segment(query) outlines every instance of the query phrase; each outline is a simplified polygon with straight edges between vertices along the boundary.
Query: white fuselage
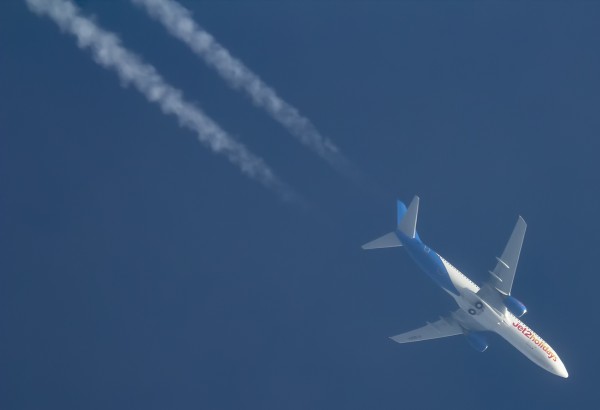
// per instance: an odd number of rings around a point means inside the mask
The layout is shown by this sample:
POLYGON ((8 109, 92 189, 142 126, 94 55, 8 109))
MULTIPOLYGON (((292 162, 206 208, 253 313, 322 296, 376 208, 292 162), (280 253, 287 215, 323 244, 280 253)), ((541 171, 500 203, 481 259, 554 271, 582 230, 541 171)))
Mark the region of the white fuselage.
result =
POLYGON ((459 294, 458 295, 445 289, 454 299, 464 313, 453 317, 458 321, 462 322, 470 328, 492 331, 500 335, 533 362, 548 371, 562 377, 568 377, 568 373, 563 363, 554 350, 528 326, 509 312, 503 302, 501 295, 493 289, 486 287, 480 288, 457 269, 444 259, 440 257, 448 273, 449 278, 459 294))
POLYGON ((442 317, 434 323, 429 323, 421 328, 391 337, 395 342, 404 343, 456 335, 463 333, 474 348, 483 353, 487 348, 485 337, 480 332, 491 331, 497 333, 533 362, 549 372, 562 377, 568 377, 568 373, 563 363, 554 350, 530 328, 515 316, 521 317, 528 309, 511 295, 512 286, 526 227, 524 219, 519 217, 501 257, 497 258, 497 265, 490 273, 490 278, 482 287, 478 286, 423 242, 417 232, 416 225, 419 203, 419 197, 415 195, 408 208, 398 200, 397 208, 398 222, 396 230, 363 245, 363 249, 374 249, 403 246, 408 254, 427 276, 454 298, 459 307, 448 317, 442 317))

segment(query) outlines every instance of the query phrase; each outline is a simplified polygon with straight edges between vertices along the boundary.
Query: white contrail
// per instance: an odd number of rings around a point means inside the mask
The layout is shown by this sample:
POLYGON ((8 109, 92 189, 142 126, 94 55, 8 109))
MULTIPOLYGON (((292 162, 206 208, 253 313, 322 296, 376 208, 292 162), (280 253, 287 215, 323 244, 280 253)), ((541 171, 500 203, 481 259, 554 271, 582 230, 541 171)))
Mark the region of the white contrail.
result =
POLYGON ((312 149, 339 171, 343 173, 353 172, 348 162, 334 144, 328 139, 321 135, 312 123, 300 114, 298 110, 280 98, 272 88, 265 84, 262 80, 240 61, 234 57, 208 33, 194 21, 189 10, 173 0, 130 0, 135 4, 143 8, 153 18, 163 24, 170 34, 179 39, 189 46, 195 54, 202 58, 208 65, 213 67, 230 86, 236 89, 243 89, 250 97, 254 104, 265 109, 273 118, 284 126, 290 133, 312 149))
POLYGON ((246 175, 258 181, 268 188, 273 189, 285 200, 297 200, 298 198, 288 186, 282 182, 264 162, 261 158, 253 154, 243 145, 231 137, 201 110, 183 99, 181 91, 166 83, 153 66, 143 62, 140 58, 122 46, 118 36, 101 28, 91 20, 83 16, 75 4, 70 0, 26 0, 29 7, 35 14, 48 16, 63 30, 75 36, 79 47, 90 50, 95 61, 105 68, 114 70, 124 84, 131 84, 151 102, 158 104, 163 113, 173 115, 177 118, 180 125, 195 132, 199 140, 213 151, 224 155, 246 175))

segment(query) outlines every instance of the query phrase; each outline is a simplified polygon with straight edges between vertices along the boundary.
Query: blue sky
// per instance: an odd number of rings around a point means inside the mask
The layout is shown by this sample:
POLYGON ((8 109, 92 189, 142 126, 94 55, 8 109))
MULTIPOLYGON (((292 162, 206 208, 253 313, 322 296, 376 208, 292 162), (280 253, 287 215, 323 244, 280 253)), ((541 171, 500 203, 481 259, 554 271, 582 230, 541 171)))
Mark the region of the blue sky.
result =
POLYGON ((598 152, 600 89, 600 5, 592 2, 181 2, 193 12, 195 20, 334 142, 364 177, 360 183, 339 174, 241 93, 233 89, 156 22, 128 2, 79 1, 82 13, 121 37, 123 45, 154 66, 169 83, 265 162, 311 206, 306 208, 285 202, 205 146, 131 87, 122 87, 115 73, 100 67, 48 18, 39 18, 22 1, 0 2, 0 327, 0 407, 10 409, 69 408, 220 409, 441 408, 449 403, 466 408, 557 408, 594 405, 598 366, 596 290, 600 284, 595 257, 599 229, 598 152), (520 213, 529 224, 513 294, 529 307, 525 321, 555 348, 571 374, 566 381, 541 370, 496 335, 484 355, 476 352, 460 337, 408 345, 393 344, 387 337, 417 327, 454 308, 452 300, 433 284, 401 250, 361 251, 360 245, 393 228, 396 198, 408 201, 417 193, 422 198, 418 227, 421 238, 476 282, 484 281, 520 213))

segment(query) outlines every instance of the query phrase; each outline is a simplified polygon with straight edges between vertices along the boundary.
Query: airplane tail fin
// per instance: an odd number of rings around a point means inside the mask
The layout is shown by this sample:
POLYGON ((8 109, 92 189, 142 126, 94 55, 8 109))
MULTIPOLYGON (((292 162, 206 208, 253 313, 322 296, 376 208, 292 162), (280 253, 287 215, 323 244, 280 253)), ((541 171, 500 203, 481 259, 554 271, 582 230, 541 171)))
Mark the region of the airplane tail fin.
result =
MULTIPOLYGON (((417 235, 416 230, 416 225, 419 202, 419 197, 415 196, 407 209, 403 202, 397 200, 397 230, 403 233, 409 237, 413 238, 417 235)), ((396 247, 402 246, 402 244, 395 232, 390 232, 362 246, 365 250, 385 248, 396 247)))
POLYGON ((403 216, 398 223, 398 231, 402 232, 407 236, 411 238, 415 238, 417 234, 416 231, 416 226, 418 213, 419 203, 419 197, 415 196, 406 210, 403 216))

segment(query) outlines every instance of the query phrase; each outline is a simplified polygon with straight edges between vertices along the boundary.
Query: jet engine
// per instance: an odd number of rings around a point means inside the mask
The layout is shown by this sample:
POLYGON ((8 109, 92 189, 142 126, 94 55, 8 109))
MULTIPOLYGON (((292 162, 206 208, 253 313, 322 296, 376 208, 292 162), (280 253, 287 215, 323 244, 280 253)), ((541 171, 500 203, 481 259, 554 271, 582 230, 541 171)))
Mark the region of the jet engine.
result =
POLYGON ((473 348, 479 352, 484 352, 488 347, 487 340, 483 333, 479 332, 470 332, 465 334, 466 338, 468 342, 473 348))
POLYGON ((518 300, 512 296, 508 295, 504 300, 505 305, 510 312, 515 316, 519 318, 524 315, 527 311, 527 309, 525 305, 518 300))

